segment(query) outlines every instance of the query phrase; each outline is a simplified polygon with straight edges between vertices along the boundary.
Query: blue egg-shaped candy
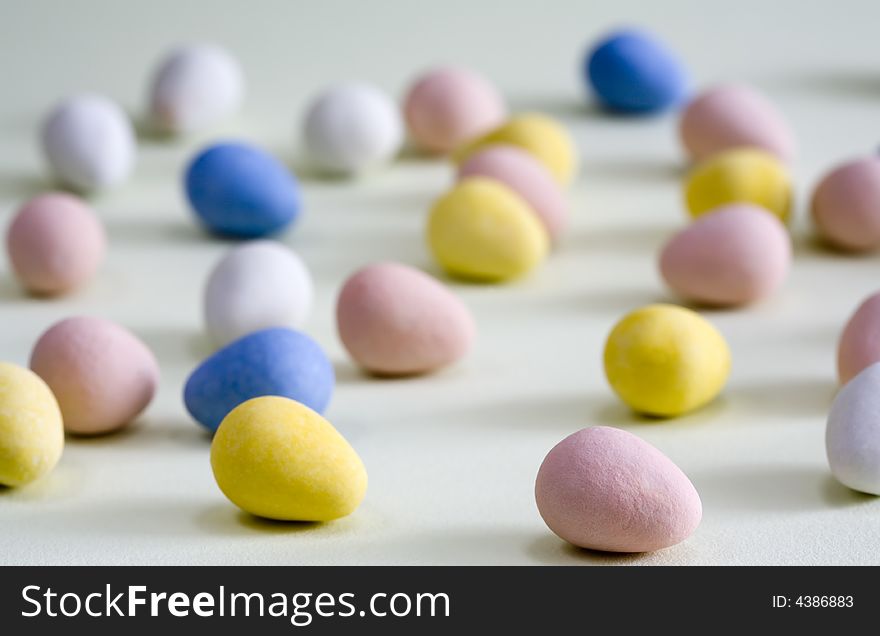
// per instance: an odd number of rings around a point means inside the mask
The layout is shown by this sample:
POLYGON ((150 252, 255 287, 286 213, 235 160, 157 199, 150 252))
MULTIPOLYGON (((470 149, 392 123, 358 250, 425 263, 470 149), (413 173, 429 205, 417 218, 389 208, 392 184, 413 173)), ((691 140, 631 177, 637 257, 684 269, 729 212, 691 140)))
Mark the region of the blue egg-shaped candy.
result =
POLYGON ((300 332, 285 328, 269 328, 246 335, 221 349, 205 360, 189 377, 184 388, 185 406, 194 419, 211 431, 216 431, 224 417, 239 404, 251 398, 270 395, 288 397, 322 414, 330 400, 335 382, 333 366, 320 346, 310 337, 300 332))
POLYGON ((625 114, 648 114, 660 112, 680 104, 686 99, 690 86, 689 76, 681 60, 666 44, 650 34, 637 30, 623 30, 602 39, 588 54, 585 66, 586 76, 599 102, 607 109, 625 114))
POLYGON ((241 238, 254 238, 270 235, 283 229, 298 216, 301 206, 300 188, 294 176, 278 159, 261 149, 245 143, 227 142, 213 145, 201 151, 190 163, 185 176, 185 191, 192 207, 202 223, 212 232, 225 236, 241 238))

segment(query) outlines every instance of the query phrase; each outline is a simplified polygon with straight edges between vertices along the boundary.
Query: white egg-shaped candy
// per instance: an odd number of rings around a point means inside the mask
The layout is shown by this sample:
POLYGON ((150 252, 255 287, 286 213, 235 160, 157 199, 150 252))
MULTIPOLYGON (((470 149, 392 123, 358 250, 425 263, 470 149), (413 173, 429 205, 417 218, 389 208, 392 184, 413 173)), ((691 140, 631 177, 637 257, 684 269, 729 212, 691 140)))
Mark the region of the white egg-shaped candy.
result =
POLYGON ((118 184, 127 178, 133 167, 136 151, 135 135, 129 118, 117 104, 101 96, 88 94, 83 94, 66 99, 56 106, 45 121, 42 130, 42 147, 52 172, 65 185, 83 191, 94 191, 118 184))
POLYGON ((242 70, 237 60, 226 50, 217 46, 204 44, 183 45, 171 51, 160 63, 153 77, 149 98, 149 118, 158 131, 175 134, 183 134, 202 129, 231 114, 240 106, 244 92, 244 82, 242 70))
POLYGON ((380 90, 368 84, 350 83, 333 87, 321 94, 311 105, 305 117, 302 132, 306 151, 310 160, 318 169, 331 173, 351 175, 363 172, 391 161, 400 150, 404 137, 404 128, 400 112, 394 101, 380 90))
POLYGON ((211 338, 221 347, 251 332, 271 327, 301 328, 309 316, 313 299, 313 283, 307 267, 293 251, 279 243, 269 240, 255 240, 235 247, 222 257, 209 276, 204 295, 204 316, 206 328, 211 338))
POLYGON ((852 489, 880 496, 880 363, 875 363, 863 370, 843 387, 834 400, 828 419, 826 431, 826 451, 832 473, 842 483, 852 489))

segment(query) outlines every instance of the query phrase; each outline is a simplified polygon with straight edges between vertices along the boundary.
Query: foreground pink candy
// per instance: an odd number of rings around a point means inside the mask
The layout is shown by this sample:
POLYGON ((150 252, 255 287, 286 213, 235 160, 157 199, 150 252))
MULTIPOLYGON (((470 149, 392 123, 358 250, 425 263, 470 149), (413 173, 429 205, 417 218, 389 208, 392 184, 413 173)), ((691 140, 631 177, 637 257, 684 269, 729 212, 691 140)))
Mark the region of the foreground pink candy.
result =
POLYGON ((481 176, 497 180, 510 188, 524 199, 535 212, 546 229, 552 241, 557 242, 568 225, 568 205, 565 197, 557 182, 549 171, 529 153, 519 148, 508 145, 496 145, 474 154, 459 168, 458 179, 474 176, 481 176))
POLYGON ((110 321, 92 317, 74 317, 56 323, 39 338, 32 352, 30 368, 49 385, 60 406, 66 431, 79 434, 97 434, 110 432, 126 425, 144 410, 154 396, 159 381, 159 367, 153 354, 144 344, 126 329, 110 321))
POLYGON ((680 122, 680 136, 687 152, 694 161, 701 161, 717 153, 740 147, 754 147, 770 152, 785 162, 792 160, 795 150, 794 134, 788 124, 776 107, 763 95, 750 87, 739 85, 725 85, 706 90, 690 102, 683 113, 680 122))
POLYGON ((7 248, 13 269, 22 286, 32 293, 50 295, 64 293, 81 285, 91 278, 103 260, 106 246, 106 238, 103 228, 92 210, 78 197, 64 193, 48 193, 33 198, 19 210, 9 227, 7 234, 7 248))
POLYGON ((876 362, 880 362, 880 291, 866 298, 853 314, 847 323, 841 335, 838 345, 838 372, 840 383, 844 384, 857 375, 865 368, 876 362))
POLYGON ((834 169, 821 180, 812 197, 811 211, 813 220, 820 235, 836 248, 852 251, 862 251, 880 247, 880 157, 869 157, 845 163, 834 169))
POLYGON ((595 550, 619 552, 647 552, 675 545, 690 536, 702 520, 702 507, 699 495, 687 477, 672 461, 651 445, 631 433, 610 427, 593 427, 581 430, 565 438, 548 453, 539 470, 535 487, 536 502, 540 513, 549 528, 561 538, 577 546, 595 550))
POLYGON ((380 375, 404 375, 428 372, 455 362, 470 349, 475 333, 474 321, 466 306, 442 284, 421 271, 395 263, 381 263, 364 267, 349 278, 340 293, 337 305, 337 316, 339 335, 345 347, 357 363, 367 370, 380 375))

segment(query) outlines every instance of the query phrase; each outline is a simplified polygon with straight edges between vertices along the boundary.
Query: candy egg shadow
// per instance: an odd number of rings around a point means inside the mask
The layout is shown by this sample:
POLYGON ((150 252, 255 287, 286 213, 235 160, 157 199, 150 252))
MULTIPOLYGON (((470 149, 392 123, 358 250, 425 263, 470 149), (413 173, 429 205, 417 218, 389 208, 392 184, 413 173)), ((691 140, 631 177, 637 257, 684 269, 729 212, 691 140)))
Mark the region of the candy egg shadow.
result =
POLYGON ((876 250, 866 250, 862 251, 846 250, 833 245, 811 230, 795 233, 792 237, 794 258, 803 259, 807 257, 816 258, 824 260, 847 260, 856 261, 876 258, 876 250))
POLYGON ((114 245, 123 244, 153 247, 157 244, 166 244, 170 243, 187 245, 200 244, 209 244, 213 241, 220 241, 232 244, 238 241, 231 238, 216 235, 203 228, 194 221, 157 219, 148 215, 122 217, 117 216, 101 219, 105 229, 110 243, 114 245))
POLYGON ((62 456, 60 462, 52 471, 33 482, 20 486, 15 487, 0 485, 0 499, 10 505, 17 503, 24 505, 31 505, 35 502, 64 501, 75 495, 82 488, 85 473, 81 467, 67 457, 62 456))
POLYGON ((61 190, 71 192, 77 192, 52 179, 44 176, 31 173, 11 173, 3 171, 0 175, 0 197, 16 201, 19 204, 43 192, 54 190, 61 190))
POLYGON ((563 540, 549 533, 536 538, 527 545, 526 550, 530 556, 545 565, 637 565, 658 564, 663 562, 662 554, 667 550, 643 553, 606 552, 577 547, 563 540))
POLYGON ((726 511, 731 513, 754 512, 804 512, 866 504, 879 498, 854 492, 836 482, 824 466, 775 464, 771 465, 753 465, 723 466, 715 468, 689 471, 688 475, 701 497, 706 516, 726 511))
POLYGON ((880 80, 874 68, 859 69, 848 67, 836 69, 817 69, 794 73, 788 73, 776 75, 767 79, 773 81, 774 88, 788 92, 820 94, 824 97, 865 98, 874 98, 880 100, 880 80))
POLYGON ((213 535, 226 536, 254 536, 258 534, 290 535, 294 534, 330 536, 348 532, 349 517, 329 522, 281 521, 259 517, 243 511, 228 503, 219 503, 198 511, 195 520, 196 524, 201 530, 213 535))
POLYGON ((684 178, 690 166, 683 160, 664 158, 647 158, 639 156, 635 157, 593 159, 584 161, 581 166, 581 173, 587 175, 592 179, 600 178, 604 181, 611 180, 615 181, 664 183, 671 182, 678 183, 684 178))
POLYGON ((115 452, 122 452, 128 449, 139 450, 148 447, 183 450, 194 447, 206 450, 210 448, 212 433, 194 422, 173 418, 168 419, 145 416, 136 420, 117 430, 96 434, 77 434, 66 432, 65 437, 66 443, 71 446, 93 447, 112 446, 115 452))
POLYGON ((690 412, 675 416, 663 416, 640 413, 631 409, 621 401, 608 398, 598 401, 598 405, 591 413, 591 423, 598 425, 606 425, 619 427, 625 429, 630 426, 688 427, 709 424, 728 408, 727 398, 723 395, 717 397, 705 406, 690 412))
POLYGON ((154 327, 133 327, 133 332, 142 340, 158 359, 165 361, 166 367, 171 366, 169 362, 173 360, 181 362, 181 354, 185 354, 186 374, 190 371, 190 366, 200 362, 217 351, 221 347, 200 329, 189 329, 176 326, 154 327))
POLYGON ((737 382, 727 387, 724 391, 723 396, 730 409, 743 414, 752 414, 747 418, 738 418, 754 420, 762 426, 767 419, 798 419, 813 418, 824 421, 838 389, 838 385, 834 377, 768 378, 751 382, 737 382))

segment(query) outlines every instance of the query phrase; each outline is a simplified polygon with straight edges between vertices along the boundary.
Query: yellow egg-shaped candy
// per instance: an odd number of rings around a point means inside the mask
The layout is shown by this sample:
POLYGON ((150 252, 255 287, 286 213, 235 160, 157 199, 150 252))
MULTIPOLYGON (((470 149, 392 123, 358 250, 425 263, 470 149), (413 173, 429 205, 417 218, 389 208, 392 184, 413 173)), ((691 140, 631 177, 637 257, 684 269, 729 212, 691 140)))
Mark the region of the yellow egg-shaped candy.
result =
POLYGON ((481 136, 466 143, 452 154, 454 161, 460 164, 477 151, 491 145, 503 144, 517 146, 529 152, 545 165, 561 185, 568 185, 572 180, 577 168, 577 155, 574 143, 565 128, 555 120, 545 115, 534 113, 527 113, 512 117, 499 127, 481 136))
POLYGON ((435 203, 430 214, 427 230, 428 244, 439 264, 452 275, 464 278, 494 282, 519 277, 532 269, 543 260, 549 250, 549 237, 538 216, 518 194, 498 181, 483 177, 471 177, 461 181, 435 203))
POLYGON ((221 423, 211 444, 211 464, 216 482, 224 494, 238 507, 257 516, 278 520, 301 521, 329 521, 349 515, 358 507, 367 490, 367 474, 361 459, 341 434, 322 416, 296 401, 284 397, 266 396, 251 399, 234 408, 221 423))
POLYGON ((618 396, 636 412, 661 417, 677 416, 699 408, 714 399, 723 388, 728 378, 731 362, 729 349, 724 338, 711 323, 692 310, 672 305, 656 304, 641 308, 627 315, 614 327, 607 340, 604 355, 605 372, 609 383, 618 396))
POLYGON ((20 486, 33 481, 51 471, 60 459, 64 444, 64 432, 61 412, 55 397, 45 382, 30 370, 10 363, 0 362, 0 486, 20 486))
POLYGON ((688 210, 692 217, 697 217, 720 206, 732 203, 752 203, 763 207, 775 214, 785 223, 789 217, 793 199, 791 178, 785 166, 778 158, 762 150, 751 148, 739 148, 717 154, 695 166, 687 177, 685 184, 685 197, 688 210))

